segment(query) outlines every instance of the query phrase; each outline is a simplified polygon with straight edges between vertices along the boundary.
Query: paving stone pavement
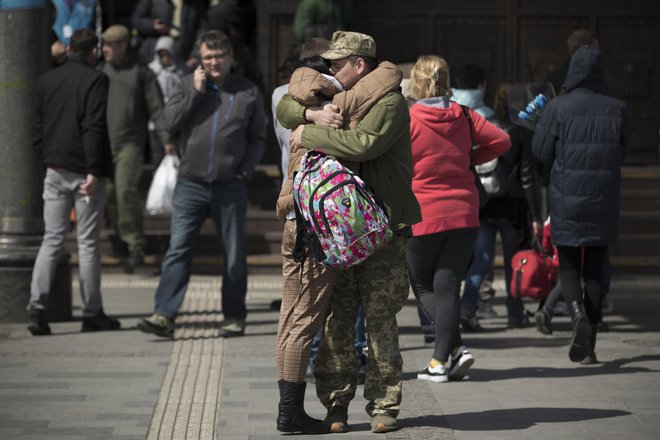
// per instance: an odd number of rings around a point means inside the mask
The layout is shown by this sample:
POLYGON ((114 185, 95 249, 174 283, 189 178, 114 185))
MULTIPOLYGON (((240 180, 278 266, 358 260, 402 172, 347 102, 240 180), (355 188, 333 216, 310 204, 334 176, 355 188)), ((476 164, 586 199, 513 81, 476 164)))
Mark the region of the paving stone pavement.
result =
MULTIPOLYGON (((151 311, 157 278, 144 271, 131 276, 107 271, 103 276, 103 292, 106 312, 122 320, 121 332, 80 333, 80 305, 74 281, 75 322, 52 323, 52 337, 31 337, 23 324, 0 324, 0 439, 37 439, 237 439, 256 440, 282 438, 274 429, 278 395, 274 365, 274 349, 277 315, 268 305, 280 296, 281 276, 250 276, 248 299, 248 325, 245 338, 217 339, 214 325, 219 319, 219 277, 193 276, 173 342, 140 333, 135 327, 138 319, 151 311)), ((431 349, 424 346, 412 296, 399 317, 405 381, 399 431, 386 434, 371 434, 360 387, 349 413, 350 433, 339 435, 344 440, 371 438, 404 439, 660 439, 660 276, 622 275, 613 278, 614 313, 605 317, 612 331, 599 334, 597 349, 600 364, 584 367, 569 362, 566 351, 571 328, 568 316, 553 319, 556 332, 550 336, 541 335, 532 327, 507 331, 501 283, 497 283, 495 309, 501 317, 482 321, 487 332, 463 335, 476 360, 466 381, 437 384, 416 380, 416 372, 430 359, 431 349)), ((308 385, 306 407, 310 414, 321 418, 324 412, 316 397, 313 385, 308 385)))

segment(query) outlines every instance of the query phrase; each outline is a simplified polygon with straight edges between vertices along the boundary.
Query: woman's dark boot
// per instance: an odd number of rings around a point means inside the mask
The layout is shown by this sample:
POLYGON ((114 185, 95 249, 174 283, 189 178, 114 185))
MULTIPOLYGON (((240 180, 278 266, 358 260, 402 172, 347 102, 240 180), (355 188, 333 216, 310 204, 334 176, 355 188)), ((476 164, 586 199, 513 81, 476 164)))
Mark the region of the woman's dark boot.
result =
POLYGON ((328 425, 321 421, 313 418, 307 415, 304 409, 304 402, 306 382, 290 382, 279 379, 278 384, 280 393, 279 412, 277 420, 277 430, 283 432, 309 434, 324 434, 330 432, 328 425))
POLYGON ((589 352, 585 358, 579 362, 583 365, 587 365, 599 363, 598 362, 595 352, 595 346, 598 330, 598 324, 595 325, 591 325, 591 333, 588 344, 589 348, 589 352))
POLYGON ((590 353, 589 344, 591 333, 591 326, 587 318, 583 303, 580 301, 574 301, 569 304, 569 308, 572 318, 573 331, 569 353, 570 360, 574 362, 580 362, 590 353))

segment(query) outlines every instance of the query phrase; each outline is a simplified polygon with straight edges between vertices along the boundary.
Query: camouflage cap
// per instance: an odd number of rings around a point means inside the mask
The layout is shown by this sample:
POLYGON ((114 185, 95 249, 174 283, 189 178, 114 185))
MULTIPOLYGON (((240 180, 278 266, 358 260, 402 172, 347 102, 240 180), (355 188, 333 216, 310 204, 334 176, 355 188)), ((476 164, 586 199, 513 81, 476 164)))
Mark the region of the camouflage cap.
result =
POLYGON ((125 26, 120 24, 116 24, 109 27, 102 33, 102 37, 103 41, 107 42, 111 42, 128 41, 130 38, 130 33, 129 29, 125 26))
POLYGON ((376 45, 372 37, 368 35, 356 32, 341 31, 337 31, 333 33, 330 50, 321 54, 322 58, 330 60, 335 60, 345 58, 349 56, 359 56, 376 58, 376 45))

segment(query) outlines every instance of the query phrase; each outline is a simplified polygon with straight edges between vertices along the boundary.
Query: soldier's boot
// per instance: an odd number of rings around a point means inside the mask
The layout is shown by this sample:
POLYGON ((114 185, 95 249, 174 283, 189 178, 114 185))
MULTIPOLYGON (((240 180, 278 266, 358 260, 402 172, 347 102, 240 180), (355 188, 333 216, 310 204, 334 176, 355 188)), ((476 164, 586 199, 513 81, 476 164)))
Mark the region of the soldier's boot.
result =
POLYGON ((304 409, 304 402, 306 382, 292 382, 279 380, 278 383, 280 394, 279 411, 277 419, 277 430, 281 432, 309 434, 324 434, 330 432, 329 426, 323 422, 307 415, 304 409))

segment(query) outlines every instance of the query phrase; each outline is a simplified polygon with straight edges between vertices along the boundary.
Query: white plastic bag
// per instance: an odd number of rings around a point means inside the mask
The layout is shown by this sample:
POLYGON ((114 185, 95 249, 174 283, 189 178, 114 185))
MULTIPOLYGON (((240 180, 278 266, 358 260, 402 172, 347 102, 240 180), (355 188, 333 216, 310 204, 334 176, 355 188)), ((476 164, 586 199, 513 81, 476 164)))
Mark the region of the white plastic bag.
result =
POLYGON ((175 155, 165 155, 155 173, 149 189, 146 205, 147 212, 152 215, 163 214, 172 214, 172 201, 173 193, 177 178, 179 163, 179 158, 175 155))

